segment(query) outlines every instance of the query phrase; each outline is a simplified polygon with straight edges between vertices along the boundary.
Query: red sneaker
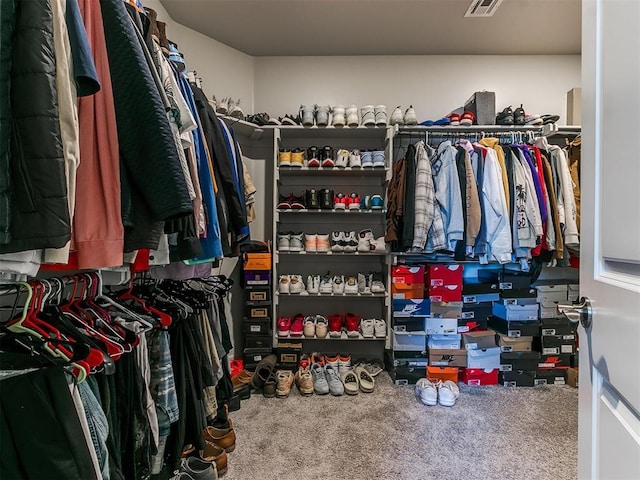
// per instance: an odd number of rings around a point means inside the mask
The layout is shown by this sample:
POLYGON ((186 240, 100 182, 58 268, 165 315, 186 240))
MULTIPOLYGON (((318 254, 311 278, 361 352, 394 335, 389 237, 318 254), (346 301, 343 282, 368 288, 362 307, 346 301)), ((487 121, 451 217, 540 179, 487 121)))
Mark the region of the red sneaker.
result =
POLYGON ((302 337, 304 328, 304 316, 301 314, 297 314, 294 318, 291 324, 290 329, 290 337, 302 337))
POLYGON ((299 363, 300 368, 304 370, 310 367, 310 358, 309 354, 301 354, 301 355, 299 363))
POLYGON ((244 363, 242 359, 235 359, 230 361, 231 376, 232 378, 236 376, 243 370, 244 370, 244 363))
POLYGON ((347 206, 347 198, 343 193, 339 193, 335 195, 334 200, 334 207, 332 207, 336 210, 345 210, 347 206))
POLYGON ((287 337, 290 335, 291 325, 291 317, 279 317, 277 324, 277 331, 278 337, 287 337))
POLYGON ((356 315, 351 313, 346 314, 345 322, 347 334, 350 337, 359 337, 359 331, 360 317, 356 315))
POLYGON ((360 210, 361 206, 361 199, 357 193, 353 192, 354 193, 351 193, 347 199, 349 203, 348 204, 348 209, 351 210, 360 210))
POLYGON ((343 316, 340 314, 328 315, 329 325, 329 333, 330 337, 340 337, 342 333, 343 321, 343 316))
POLYGON ((311 365, 319 364, 322 367, 326 366, 325 365, 325 359, 323 354, 318 354, 320 353, 313 352, 311 355, 311 365))

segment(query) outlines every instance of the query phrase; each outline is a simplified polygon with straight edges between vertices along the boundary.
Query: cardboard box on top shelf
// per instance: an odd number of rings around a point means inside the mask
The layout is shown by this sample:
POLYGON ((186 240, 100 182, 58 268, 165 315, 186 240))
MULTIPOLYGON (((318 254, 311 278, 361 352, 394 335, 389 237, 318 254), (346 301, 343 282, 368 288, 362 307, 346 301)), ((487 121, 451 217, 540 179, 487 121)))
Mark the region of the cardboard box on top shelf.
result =
POLYGON ((464 103, 464 110, 472 112, 475 117, 475 125, 495 125, 496 117, 496 107, 495 92, 484 91, 480 91, 472 94, 470 98, 464 103))
POLYGON ((567 125, 581 125, 582 123, 581 119, 582 115, 582 97, 581 88, 577 87, 572 89, 567 92, 567 125))

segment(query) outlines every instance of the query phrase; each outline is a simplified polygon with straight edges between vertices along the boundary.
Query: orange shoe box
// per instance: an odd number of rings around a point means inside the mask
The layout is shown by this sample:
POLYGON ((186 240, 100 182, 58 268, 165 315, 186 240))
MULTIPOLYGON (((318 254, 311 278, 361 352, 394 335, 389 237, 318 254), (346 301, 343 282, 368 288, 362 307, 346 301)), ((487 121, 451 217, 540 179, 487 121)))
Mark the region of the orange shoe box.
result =
POLYGON ((243 266, 244 270, 271 270, 272 266, 272 253, 246 253, 244 256, 244 261, 243 266))
POLYGON ((425 295, 423 283, 392 283, 392 299, 423 299, 425 295))
POLYGON ((427 378, 432 381, 443 381, 450 380, 456 383, 458 382, 458 375, 459 369, 455 367, 427 366, 427 378))

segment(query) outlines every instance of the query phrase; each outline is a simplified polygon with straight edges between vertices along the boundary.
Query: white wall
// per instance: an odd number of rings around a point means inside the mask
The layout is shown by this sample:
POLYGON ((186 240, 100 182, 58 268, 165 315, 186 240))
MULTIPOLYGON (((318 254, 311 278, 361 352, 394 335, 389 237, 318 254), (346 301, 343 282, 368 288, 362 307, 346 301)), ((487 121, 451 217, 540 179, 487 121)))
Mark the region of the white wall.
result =
POLYGON ((254 92, 254 58, 173 21, 165 9, 158 0, 144 0, 144 5, 155 10, 158 15, 158 20, 167 23, 167 37, 178 45, 185 58, 188 70, 196 70, 198 74, 203 80, 203 90, 210 99, 214 94, 218 99, 225 97, 230 97, 241 100, 241 105, 246 114, 253 112, 254 92))
POLYGON ((386 104, 390 112, 397 104, 405 109, 412 103, 420 120, 441 118, 460 106, 476 91, 486 90, 496 92, 496 111, 510 104, 515 108, 523 102, 526 113, 555 114, 562 116, 559 123, 563 124, 566 117, 566 91, 581 85, 580 56, 395 56, 325 57, 255 57, 254 108, 276 116, 297 112, 300 104, 358 105, 373 104, 386 104))

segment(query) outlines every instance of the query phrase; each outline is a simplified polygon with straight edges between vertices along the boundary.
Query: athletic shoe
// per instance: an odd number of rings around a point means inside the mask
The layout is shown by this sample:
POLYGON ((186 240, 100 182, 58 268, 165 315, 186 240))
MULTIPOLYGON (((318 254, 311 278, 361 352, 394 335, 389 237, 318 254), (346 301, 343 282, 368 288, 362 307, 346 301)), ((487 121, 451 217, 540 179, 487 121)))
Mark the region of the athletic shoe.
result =
POLYGON ((291 232, 290 237, 290 245, 289 252, 300 252, 304 250, 303 241, 304 233, 299 233, 291 232))
POLYGON ((383 127, 387 126, 387 120, 388 122, 387 115, 386 106, 384 105, 378 105, 374 107, 375 123, 376 126, 383 127))
POLYGON ((313 352, 310 357, 311 361, 311 365, 318 365, 322 367, 324 367, 325 363, 324 355, 313 352))
POLYGON ((333 278, 332 289, 332 293, 335 294, 344 294, 345 283, 344 282, 344 276, 340 275, 335 275, 333 278))
POLYGON ((359 336, 359 329, 360 319, 357 315, 350 313, 345 314, 345 325, 348 337, 354 338, 359 336))
POLYGON ((227 115, 229 110, 229 100, 231 99, 224 97, 226 98, 224 98, 217 102, 216 111, 218 113, 222 115, 227 115))
POLYGON ((361 200, 358 194, 354 192, 352 192, 349 196, 349 204, 348 209, 351 210, 360 210, 360 204, 361 200))
POLYGON ((504 109, 496 115, 496 125, 514 125, 514 113, 510 105, 504 109))
POLYGON ((371 281, 372 275, 368 274, 358 273, 358 294, 371 294, 371 281))
POLYGON ((290 233, 278 233, 277 236, 277 245, 278 251, 283 252, 289 252, 290 250, 290 240, 291 236, 290 233))
POLYGON ((295 150, 291 152, 291 167, 297 167, 299 168, 304 166, 304 151, 303 151, 299 149, 295 149, 295 150))
POLYGON ((315 121, 315 106, 309 106, 301 105, 300 107, 299 114, 302 121, 302 126, 313 126, 315 121))
POLYGON ((287 149, 283 149, 279 151, 278 160, 278 165, 281 167, 288 166, 286 167, 291 166, 291 151, 285 150, 287 149))
POLYGON ((513 113, 514 119, 514 124, 517 125, 525 125, 526 118, 526 114, 522 104, 521 103, 520 107, 516 108, 513 113))
POLYGON ((355 231, 349 232, 344 232, 344 252, 351 253, 356 252, 358 245, 358 240, 355 231))
POLYGON ((364 338, 374 338, 375 331, 374 320, 372 319, 362 319, 360 323, 360 332, 364 338))
POLYGON ((333 209, 334 191, 330 189, 324 188, 319 191, 320 208, 324 210, 329 210, 333 209))
POLYGON ((351 275, 347 277, 344 288, 344 293, 347 294, 357 295, 358 293, 358 283, 356 277, 357 276, 351 275))
POLYGON ((328 274, 323 276, 322 277, 320 283, 320 289, 319 287, 320 294, 331 294, 333 290, 333 282, 332 277, 328 274))
POLYGON ((385 338, 387 333, 386 323, 385 320, 381 319, 374 319, 374 334, 375 338, 385 338))
POLYGON ((336 252, 343 252, 344 250, 344 232, 332 232, 331 237, 331 251, 336 252))
POLYGON ((302 314, 296 314, 291 324, 290 331, 290 337, 296 337, 294 338, 302 337, 304 329, 304 325, 303 324, 304 318, 302 314))
POLYGON ((306 396, 312 395, 314 390, 313 378, 309 368, 299 368, 295 375, 295 382, 298 389, 301 395, 306 396))
POLYGON ((404 123, 404 125, 417 125, 417 119, 415 111, 412 105, 410 105, 410 107, 405 111, 403 119, 404 123))
POLYGON ((473 113, 469 111, 465 111, 460 118, 460 125, 463 126, 470 126, 474 123, 475 117, 473 113))
POLYGON ((385 293, 385 287, 383 281, 383 274, 380 272, 374 272, 373 274, 372 272, 371 288, 371 292, 374 293, 385 293))
POLYGON ((386 252, 386 243, 384 237, 381 236, 376 239, 371 241, 371 243, 372 251, 377 252, 386 252))
POLYGON ((452 112, 447 117, 450 121, 450 125, 453 126, 459 126, 460 124, 460 115, 456 113, 452 112))
POLYGON ((301 196, 292 196, 291 199, 291 209, 296 210, 301 210, 306 209, 306 205, 304 195, 299 195, 301 196))
POLYGON ((311 363, 310 355, 305 353, 302 353, 300 357, 299 365, 300 369, 307 369, 310 367, 311 363))
POLYGON ((350 106, 346 108, 346 122, 347 126, 352 127, 357 127, 359 124, 358 108, 354 105, 350 105, 350 106))
POLYGON ((334 198, 334 206, 333 206, 335 210, 345 210, 346 208, 346 196, 342 193, 337 193, 334 198))
POLYGON ((277 326, 277 333, 278 337, 288 337, 290 333, 291 323, 291 318, 289 317, 281 317, 278 319, 277 326))
POLYGON ((309 253, 316 253, 317 251, 317 239, 318 235, 316 234, 304 234, 305 240, 305 251, 309 253))
POLYGON ((290 282, 289 293, 294 294, 300 294, 305 292, 305 287, 301 275, 295 274, 290 276, 290 282))
POLYGON ((328 334, 328 329, 329 327, 327 318, 321 315, 316 315, 316 338, 326 338, 328 334))
POLYGON ((328 106, 320 106, 316 108, 316 125, 319 127, 325 127, 331 124, 331 120, 331 115, 330 117, 331 108, 328 106))
POLYGON ((349 151, 344 149, 339 149, 337 152, 336 157, 335 166, 341 168, 346 168, 349 164, 349 151))
POLYGON ((289 294, 290 292, 290 276, 288 275, 280 275, 279 280, 278 289, 279 293, 284 294, 289 294))
POLYGON ((349 155, 349 159, 348 166, 351 168, 361 167, 361 161, 360 152, 358 149, 354 149, 349 155))
POLYGON ((360 108, 361 125, 366 126, 375 126, 376 121, 375 117, 374 106, 372 105, 367 105, 360 108))
POLYGON ((429 406, 433 406, 437 405, 438 401, 438 392, 436 384, 435 384, 426 378, 420 378, 417 382, 415 386, 414 391, 416 398, 423 404, 429 406))
POLYGON ((326 365, 325 368, 326 379, 328 384, 330 393, 334 396, 340 396, 344 394, 344 386, 340 379, 340 377, 337 368, 330 365, 326 365))
POLYGON ((373 167, 383 167, 383 169, 386 165, 385 158, 385 152, 382 150, 376 150, 372 152, 372 155, 373 167))
POLYGON ((329 333, 330 337, 335 337, 339 338, 342 335, 343 317, 341 314, 334 314, 328 316, 329 328, 329 333))
POLYGON ((316 251, 319 253, 326 253, 330 251, 329 236, 329 234, 317 234, 317 238, 316 251))
POLYGON ((384 200, 381 195, 372 195, 369 200, 370 204, 370 209, 373 210, 382 210, 384 207, 384 200))
POLYGON ((320 209, 320 201, 318 189, 312 188, 305 191, 305 197, 307 208, 312 210, 316 210, 320 209))
POLYGON ((315 316, 311 315, 306 317, 305 316, 303 330, 304 337, 309 338, 314 338, 316 333, 316 320, 315 316))
POLYGON ((337 369, 338 367, 339 358, 338 354, 333 355, 325 354, 324 359, 325 357, 325 368, 326 366, 330 366, 333 368, 337 369))
POLYGON ((345 109, 343 105, 339 105, 332 108, 332 125, 336 127, 344 127, 346 123, 345 116, 345 109))
POLYGON ((313 364, 311 367, 311 373, 313 380, 313 386, 314 390, 317 395, 325 395, 329 393, 329 385, 326 377, 324 368, 318 364, 313 364))
POLYGON ((319 156, 319 160, 323 168, 332 168, 336 165, 333 159, 333 148, 329 146, 324 146, 320 151, 319 156))
POLYGON ((218 478, 217 468, 213 461, 206 461, 194 456, 181 459, 180 470, 177 476, 172 478, 185 480, 189 479, 196 480, 217 480, 218 478))
POLYGON ((320 276, 318 275, 309 275, 307 278, 307 292, 310 294, 318 294, 319 292, 320 280, 320 276))
POLYGON ((243 120, 245 119, 245 115, 240 105, 240 100, 239 98, 236 102, 230 99, 229 102, 229 111, 228 115, 239 120, 243 120))
POLYGON ((320 166, 319 155, 319 151, 318 147, 314 146, 312 146, 307 149, 307 163, 308 167, 313 168, 321 167, 320 166))
POLYGON ((454 382, 450 380, 446 380, 445 382, 439 382, 439 387, 438 398, 440 405, 450 407, 454 406, 459 396, 459 389, 458 385, 454 382))
POLYGON ((277 209, 282 210, 287 210, 292 208, 291 204, 293 199, 293 194, 288 194, 290 195, 279 195, 279 202, 277 205, 277 209))
POLYGON ((351 355, 349 354, 339 354, 338 359, 338 370, 340 374, 342 374, 351 369, 351 355))
POLYGON ((280 398, 284 398, 289 396, 292 386, 294 382, 294 375, 292 371, 286 370, 278 370, 276 373, 277 384, 276 385, 276 396, 280 398))
POLYGON ((361 230, 358 234, 358 241, 357 252, 368 253, 372 250, 371 242, 375 240, 372 230, 368 229, 364 229, 366 230, 361 230))
POLYGON ((370 151, 361 151, 360 153, 361 163, 361 167, 364 168, 372 168, 373 166, 373 161, 372 152, 370 151))
POLYGON ((400 105, 393 110, 389 120, 389 125, 403 125, 404 120, 403 117, 402 111, 400 105))

